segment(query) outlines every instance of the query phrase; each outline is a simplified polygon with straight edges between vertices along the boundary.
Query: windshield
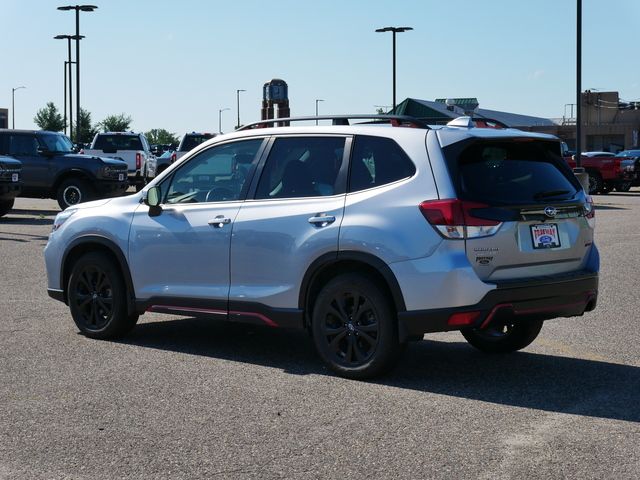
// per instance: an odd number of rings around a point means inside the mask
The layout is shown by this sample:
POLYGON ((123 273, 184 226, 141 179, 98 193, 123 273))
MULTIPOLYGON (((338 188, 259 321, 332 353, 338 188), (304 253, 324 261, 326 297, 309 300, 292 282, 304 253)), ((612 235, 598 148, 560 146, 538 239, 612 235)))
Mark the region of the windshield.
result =
POLYGON ((118 151, 119 150, 143 150, 143 146, 139 136, 135 135, 107 134, 98 136, 95 141, 94 149, 101 150, 109 149, 118 151))
POLYGON ((640 157, 640 150, 626 150, 628 151, 623 151, 618 153, 616 156, 619 157, 640 157))
POLYGON ((73 152, 73 145, 67 136, 57 133, 45 133, 37 135, 43 146, 47 149, 52 152, 73 152))

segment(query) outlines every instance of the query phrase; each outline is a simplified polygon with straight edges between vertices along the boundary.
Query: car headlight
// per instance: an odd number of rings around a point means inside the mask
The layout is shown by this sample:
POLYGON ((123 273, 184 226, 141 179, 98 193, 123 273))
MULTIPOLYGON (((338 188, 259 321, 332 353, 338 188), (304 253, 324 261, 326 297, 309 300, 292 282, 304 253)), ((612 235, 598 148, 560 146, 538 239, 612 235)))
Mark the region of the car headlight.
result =
POLYGON ((77 209, 66 209, 60 213, 56 216, 52 227, 52 232, 54 232, 58 230, 66 221, 69 218, 74 214, 76 213, 77 209))

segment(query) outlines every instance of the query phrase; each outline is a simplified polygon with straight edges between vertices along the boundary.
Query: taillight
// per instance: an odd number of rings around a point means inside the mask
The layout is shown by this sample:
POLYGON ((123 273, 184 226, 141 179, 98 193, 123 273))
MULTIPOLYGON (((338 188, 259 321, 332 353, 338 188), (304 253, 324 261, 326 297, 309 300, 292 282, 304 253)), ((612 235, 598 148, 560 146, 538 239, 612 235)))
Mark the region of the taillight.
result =
POLYGON ((473 214, 475 209, 489 208, 488 205, 474 202, 464 201, 457 199, 447 199, 445 200, 434 200, 422 202, 418 207, 425 218, 443 237, 451 239, 480 238, 493 235, 500 229, 502 222, 478 217, 473 214))
POLYGON ((84 154, 84 152, 85 154, 84 149, 80 149, 78 153, 80 154, 84 154))
POLYGON ((137 152, 136 155, 136 169, 140 169, 141 168, 141 164, 142 158, 141 153, 137 152))
POLYGON ((176 161, 177 157, 176 153, 173 153, 171 156, 171 163, 174 163, 176 161))
POLYGON ((594 219, 595 217, 595 211, 593 199, 591 196, 586 196, 586 201, 584 207, 585 213, 585 217, 588 219, 594 219))

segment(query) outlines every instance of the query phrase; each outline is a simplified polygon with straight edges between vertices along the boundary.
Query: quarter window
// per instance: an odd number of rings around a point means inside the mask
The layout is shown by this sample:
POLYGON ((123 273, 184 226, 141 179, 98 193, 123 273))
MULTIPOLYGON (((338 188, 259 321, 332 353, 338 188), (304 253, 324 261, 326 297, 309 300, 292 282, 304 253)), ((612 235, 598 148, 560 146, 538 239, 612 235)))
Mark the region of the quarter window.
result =
POLYGON ((243 190, 253 171, 253 162, 263 140, 259 138, 212 147, 194 157, 176 171, 169 181, 166 196, 166 204, 173 204, 240 200, 243 190))
POLYGON ((10 137, 10 144, 9 153, 13 155, 36 155, 38 146, 36 141, 35 136, 29 135, 14 135, 10 137))
POLYGON ((255 198, 260 199, 328 196, 345 192, 344 188, 339 185, 339 173, 343 160, 345 137, 290 137, 276 139, 268 157, 259 182, 255 198))
POLYGON ((356 136, 353 150, 349 180, 349 191, 354 192, 383 185, 412 176, 415 172, 415 166, 398 144, 389 138, 368 136, 356 136))

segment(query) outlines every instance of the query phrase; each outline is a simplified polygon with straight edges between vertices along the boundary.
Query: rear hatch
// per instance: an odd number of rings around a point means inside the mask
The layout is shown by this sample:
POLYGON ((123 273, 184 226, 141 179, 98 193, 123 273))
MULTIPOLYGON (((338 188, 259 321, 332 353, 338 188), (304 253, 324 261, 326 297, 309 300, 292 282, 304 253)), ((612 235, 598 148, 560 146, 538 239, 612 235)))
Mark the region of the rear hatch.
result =
POLYGON ((471 138, 449 145, 444 152, 458 198, 466 217, 465 238, 466 255, 478 276, 485 281, 495 282, 569 273, 584 269, 593 240, 593 206, 570 169, 562 159, 559 141, 529 137, 519 138, 471 138))

